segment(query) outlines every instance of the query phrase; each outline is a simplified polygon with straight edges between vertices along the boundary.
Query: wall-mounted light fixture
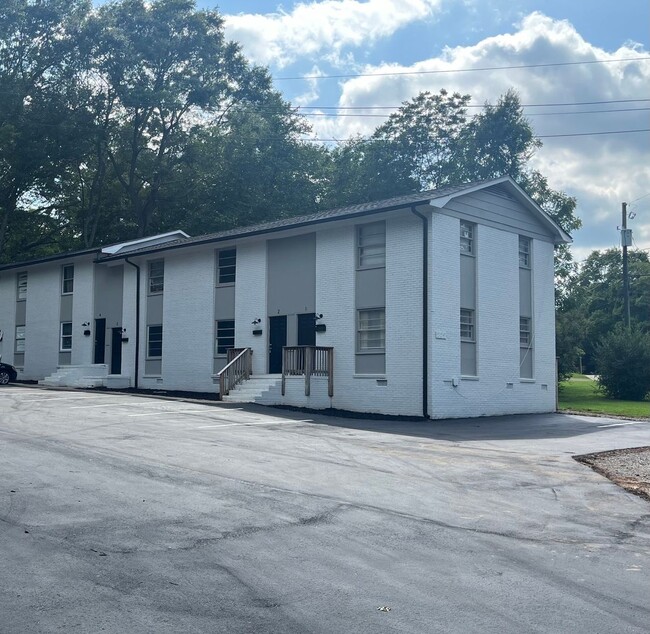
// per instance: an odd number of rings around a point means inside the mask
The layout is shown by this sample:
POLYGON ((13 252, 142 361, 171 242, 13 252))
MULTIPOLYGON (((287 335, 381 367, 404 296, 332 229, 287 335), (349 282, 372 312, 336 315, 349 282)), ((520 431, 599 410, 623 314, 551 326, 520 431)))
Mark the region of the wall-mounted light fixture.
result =
MULTIPOLYGON (((322 333, 326 332, 326 324, 322 323, 315 323, 315 332, 318 333, 322 333)), ((321 313, 316 313, 315 316, 315 322, 317 322, 323 319, 323 314, 321 313)))
POLYGON ((87 321, 82 323, 82 327, 84 328, 83 333, 84 336, 90 336, 91 334, 91 330, 89 329, 90 323, 91 322, 87 321))
POLYGON ((253 326, 253 330, 252 333, 254 336, 258 336, 262 335, 262 330, 260 326, 261 322, 261 318, 257 318, 251 322, 253 326))

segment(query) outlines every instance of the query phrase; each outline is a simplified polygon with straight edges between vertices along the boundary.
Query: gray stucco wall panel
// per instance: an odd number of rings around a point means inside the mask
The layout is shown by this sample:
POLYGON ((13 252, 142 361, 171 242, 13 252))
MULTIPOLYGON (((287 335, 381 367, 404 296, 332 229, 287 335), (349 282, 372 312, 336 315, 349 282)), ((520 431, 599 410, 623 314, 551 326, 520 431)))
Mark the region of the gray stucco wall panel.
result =
POLYGON ((269 316, 297 314, 315 312, 316 264, 316 244, 315 233, 307 235, 268 241, 268 271, 267 308, 269 316))
POLYGON ((356 273, 356 306, 358 309, 379 307, 385 306, 386 284, 386 272, 385 268, 358 270, 356 273))
POLYGON ((25 325, 26 321, 25 322, 26 316, 26 301, 20 301, 16 303, 16 314, 15 323, 18 327, 18 325, 25 325))
POLYGON ((60 322, 68 322, 72 321, 73 295, 61 295, 60 312, 60 322))
POLYGON ((234 319, 235 315, 235 286, 228 286, 216 287, 215 292, 215 302, 214 311, 216 320, 223 320, 234 319))

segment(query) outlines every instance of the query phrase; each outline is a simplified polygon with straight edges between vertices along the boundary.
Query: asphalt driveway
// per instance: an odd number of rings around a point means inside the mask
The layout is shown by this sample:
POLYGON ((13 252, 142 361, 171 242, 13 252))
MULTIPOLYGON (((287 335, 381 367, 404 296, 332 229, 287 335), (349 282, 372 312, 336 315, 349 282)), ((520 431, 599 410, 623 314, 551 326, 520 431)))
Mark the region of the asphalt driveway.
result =
POLYGON ((283 632, 647 632, 650 621, 650 503, 628 493, 572 459, 574 454, 650 444, 650 423, 561 415, 545 415, 439 422, 395 422, 337 418, 272 409, 174 401, 111 393, 90 393, 11 386, 0 389, 0 633, 47 632, 283 632))

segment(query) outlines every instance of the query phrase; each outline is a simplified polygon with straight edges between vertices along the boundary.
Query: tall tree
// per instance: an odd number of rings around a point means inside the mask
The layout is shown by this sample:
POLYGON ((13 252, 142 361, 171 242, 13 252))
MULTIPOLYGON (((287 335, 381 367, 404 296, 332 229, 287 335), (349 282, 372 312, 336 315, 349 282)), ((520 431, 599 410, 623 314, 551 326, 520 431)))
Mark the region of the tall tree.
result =
POLYGON ((0 11, 0 156, 0 259, 17 257, 37 245, 46 245, 60 235, 61 221, 47 196, 48 189, 59 175, 59 166, 75 154, 75 123, 70 116, 79 100, 75 79, 78 75, 82 61, 78 53, 77 38, 90 8, 89 2, 82 0, 5 0, 0 11))
MULTIPOLYGON (((569 278, 559 306, 558 333, 558 350, 563 353, 560 344, 567 341, 584 351, 586 368, 594 371, 593 358, 597 343, 618 324, 623 323, 623 304, 622 261, 620 250, 609 249, 604 251, 595 251, 590 254, 577 273, 569 278)), ((650 332, 650 260, 647 253, 640 251, 630 251, 629 256, 630 294, 631 323, 646 332, 650 332)))
MULTIPOLYGON (((170 183, 182 191, 186 185, 178 181, 176 173, 193 127, 207 124, 218 125, 221 116, 236 104, 262 102, 270 91, 270 77, 264 69, 249 67, 236 44, 225 41, 222 18, 214 11, 197 11, 193 0, 123 0, 103 6, 98 12, 91 53, 104 99, 105 145, 97 148, 97 152, 105 152, 114 177, 121 187, 128 216, 125 220, 133 226, 138 236, 146 235, 156 226, 161 192, 170 183)), ((97 170, 103 164, 97 159, 97 170)))

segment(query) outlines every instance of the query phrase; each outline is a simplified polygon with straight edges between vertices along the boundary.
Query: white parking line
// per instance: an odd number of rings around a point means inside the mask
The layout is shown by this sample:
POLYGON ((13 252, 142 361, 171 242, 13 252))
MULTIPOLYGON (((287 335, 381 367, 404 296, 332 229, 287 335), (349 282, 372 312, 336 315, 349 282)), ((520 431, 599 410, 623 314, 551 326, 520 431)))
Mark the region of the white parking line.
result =
POLYGON ((132 404, 132 401, 126 402, 113 402, 107 401, 107 402, 100 404, 85 405, 77 406, 72 406, 67 409, 79 409, 92 408, 105 407, 111 405, 128 405, 132 404))
POLYGON ((209 409, 205 408, 206 409, 194 410, 181 410, 159 409, 155 411, 146 413, 128 414, 127 417, 155 416, 153 415, 169 414, 176 415, 180 414, 197 413, 209 413, 209 409))
POLYGON ((212 425, 202 426, 196 427, 196 429, 211 429, 224 427, 241 426, 266 425, 271 425, 292 424, 314 422, 310 420, 268 420, 270 421, 252 422, 232 423, 216 425, 212 425))
POLYGON ((618 423, 604 425, 600 425, 597 427, 601 428, 605 428, 616 427, 633 425, 646 424, 650 424, 650 421, 632 421, 634 422, 618 423))

